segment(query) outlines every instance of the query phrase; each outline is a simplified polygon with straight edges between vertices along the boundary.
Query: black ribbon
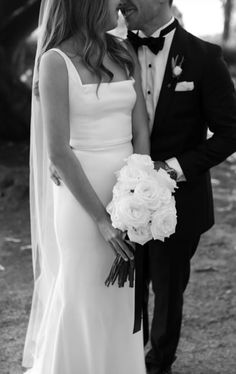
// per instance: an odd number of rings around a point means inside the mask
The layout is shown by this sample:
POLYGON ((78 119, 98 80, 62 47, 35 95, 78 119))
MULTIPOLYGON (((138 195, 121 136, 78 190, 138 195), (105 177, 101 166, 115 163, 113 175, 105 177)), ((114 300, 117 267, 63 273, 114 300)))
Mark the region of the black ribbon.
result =
POLYGON ((143 276, 143 261, 144 263, 143 253, 144 247, 139 245, 136 246, 135 259, 135 303, 134 320, 134 324, 133 333, 135 333, 141 330, 142 313, 143 305, 143 285, 144 281, 143 276))

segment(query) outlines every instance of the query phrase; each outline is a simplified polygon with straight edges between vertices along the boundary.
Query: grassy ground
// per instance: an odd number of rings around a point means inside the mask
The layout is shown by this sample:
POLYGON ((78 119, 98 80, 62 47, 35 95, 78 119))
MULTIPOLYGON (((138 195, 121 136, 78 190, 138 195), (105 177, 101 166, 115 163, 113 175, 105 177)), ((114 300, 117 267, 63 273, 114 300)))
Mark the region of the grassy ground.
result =
MULTIPOLYGON (((236 226, 236 159, 225 162, 212 171, 216 212, 216 224, 213 229, 203 236, 197 254, 193 260, 191 281, 186 293, 183 329, 178 355, 178 359, 175 365, 175 373, 190 374, 236 374, 236 359, 235 355, 236 337, 236 226)), ((30 242, 28 198, 28 146, 23 144, 0 144, 0 293, 0 374, 21 374, 21 359, 30 306, 33 283, 32 282, 31 254, 28 248, 30 242)), ((151 314, 152 302, 149 309, 151 314)))

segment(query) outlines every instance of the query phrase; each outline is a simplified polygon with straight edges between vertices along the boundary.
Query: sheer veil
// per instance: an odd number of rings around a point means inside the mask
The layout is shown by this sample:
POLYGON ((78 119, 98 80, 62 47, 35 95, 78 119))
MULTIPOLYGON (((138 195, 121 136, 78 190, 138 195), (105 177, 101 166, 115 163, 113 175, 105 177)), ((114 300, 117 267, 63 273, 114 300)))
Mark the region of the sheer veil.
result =
POLYGON ((34 93, 34 87, 39 78, 37 62, 42 48, 42 40, 48 17, 51 4, 51 0, 42 0, 41 4, 39 20, 39 34, 34 68, 32 98, 31 127, 30 154, 30 203, 31 225, 32 255, 34 279, 34 289, 29 323, 26 338, 23 356, 23 367, 32 367, 36 351, 36 342, 39 346, 39 337, 43 331, 43 326, 49 302, 54 286, 58 270, 58 253, 53 221, 53 206, 52 183, 50 179, 45 135, 42 123, 42 115, 41 111, 40 100, 34 93))

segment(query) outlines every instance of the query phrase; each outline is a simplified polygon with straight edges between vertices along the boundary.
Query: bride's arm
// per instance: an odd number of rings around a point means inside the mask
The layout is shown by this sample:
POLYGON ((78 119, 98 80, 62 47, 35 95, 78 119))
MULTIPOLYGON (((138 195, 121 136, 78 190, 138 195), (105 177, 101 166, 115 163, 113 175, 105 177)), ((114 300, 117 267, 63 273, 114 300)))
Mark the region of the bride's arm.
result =
POLYGON ((150 154, 150 137, 148 123, 148 116, 144 97, 142 88, 140 66, 137 57, 133 49, 131 53, 132 53, 135 64, 134 78, 135 80, 135 87, 137 98, 135 106, 133 110, 132 122, 133 134, 133 143, 134 153, 145 154, 150 154))
POLYGON ((62 56, 52 51, 45 54, 41 60, 40 69, 39 89, 41 104, 43 120, 45 128, 48 147, 48 151, 50 160, 57 169, 62 180, 76 198, 98 225, 100 231, 106 241, 125 259, 128 259, 124 253, 133 258, 132 254, 124 243, 120 232, 112 227, 110 219, 103 205, 90 183, 79 161, 76 157, 69 144, 70 137, 69 114, 68 77, 66 66, 62 56))

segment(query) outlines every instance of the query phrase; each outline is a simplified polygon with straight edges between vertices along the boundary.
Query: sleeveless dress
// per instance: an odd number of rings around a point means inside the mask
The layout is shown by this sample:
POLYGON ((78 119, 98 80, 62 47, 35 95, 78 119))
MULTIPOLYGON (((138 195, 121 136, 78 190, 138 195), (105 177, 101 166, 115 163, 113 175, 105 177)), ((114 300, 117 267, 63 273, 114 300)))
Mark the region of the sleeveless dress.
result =
MULTIPOLYGON (((107 288, 104 283, 114 260, 114 254, 99 232, 96 224, 63 183, 60 187, 53 186, 54 204, 54 222, 60 258, 59 272, 56 283, 38 339, 36 349, 36 355, 33 366, 26 374, 145 374, 144 352, 142 331, 133 335, 134 311, 134 289, 128 287, 120 288, 116 285, 107 288)), ((105 207, 112 198, 112 189, 116 181, 115 174, 124 164, 124 160, 132 153, 132 112, 136 99, 133 79, 118 82, 102 83, 97 94, 97 84, 83 84, 75 67, 67 55, 58 49, 52 49, 63 57, 68 70, 70 129, 70 144, 90 182, 105 207)))

